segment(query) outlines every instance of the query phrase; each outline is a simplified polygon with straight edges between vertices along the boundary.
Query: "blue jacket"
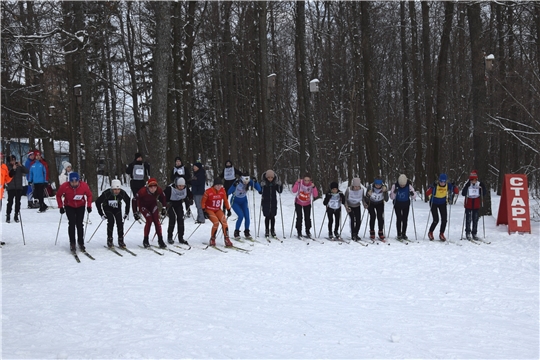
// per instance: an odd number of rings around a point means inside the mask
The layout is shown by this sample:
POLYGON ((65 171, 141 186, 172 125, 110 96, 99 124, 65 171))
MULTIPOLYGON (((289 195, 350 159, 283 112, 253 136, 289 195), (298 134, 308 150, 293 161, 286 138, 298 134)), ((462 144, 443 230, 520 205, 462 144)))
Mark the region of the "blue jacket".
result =
POLYGON ((229 189, 227 195, 233 194, 232 201, 239 204, 243 203, 247 201, 247 195, 246 193, 250 186, 254 187, 261 195, 262 191, 261 187, 258 182, 253 183, 253 180, 250 180, 247 185, 246 185, 238 179, 229 189))
POLYGON ((205 169, 201 166, 198 171, 194 172, 191 181, 191 191, 193 195, 204 195, 206 183, 206 173, 205 169))
POLYGON ((29 180, 28 178, 29 183, 39 184, 48 182, 47 181, 47 170, 44 164, 40 161, 35 160, 32 164, 29 170, 29 180))

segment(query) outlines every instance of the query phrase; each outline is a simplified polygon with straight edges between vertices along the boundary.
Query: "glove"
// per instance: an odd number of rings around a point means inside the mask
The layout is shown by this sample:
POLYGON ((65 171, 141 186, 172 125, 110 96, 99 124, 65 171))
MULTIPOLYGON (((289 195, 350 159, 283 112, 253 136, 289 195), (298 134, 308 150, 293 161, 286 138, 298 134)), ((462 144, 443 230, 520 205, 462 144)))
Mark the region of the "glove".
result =
POLYGON ((66 208, 62 207, 59 209, 60 213, 60 214, 64 214, 65 213, 65 209, 66 208))
POLYGON ((398 190, 396 187, 393 192, 395 193, 393 194, 397 194, 398 190))
POLYGON ((102 220, 107 220, 107 216, 103 215, 101 216, 102 220))
POLYGON ((387 192, 388 188, 387 190, 387 186, 383 185, 382 187, 382 191, 385 192, 387 192))
POLYGON ((252 177, 253 184, 254 183, 258 182, 257 181, 257 178, 256 177, 252 177))
POLYGON ((413 191, 410 191, 410 195, 411 197, 415 195, 413 191))
POLYGON ((133 215, 135 220, 137 221, 141 219, 140 214, 137 212, 136 211, 133 215))
POLYGON ((90 213, 92 212, 92 208, 91 207, 87 207, 87 212, 90 213))
POLYGON ((127 212, 123 217, 123 221, 125 221, 129 219, 129 215, 127 212))
POLYGON ((231 215, 231 211, 229 208, 227 211, 227 217, 230 217, 231 215))
POLYGON ((166 216, 167 212, 167 209, 166 208, 162 208, 161 211, 161 216, 164 216, 162 217, 166 216))
POLYGON ((204 218, 207 219, 209 218, 208 214, 205 209, 204 211, 203 209, 204 218))
POLYGON ((188 205, 190 206, 194 204, 194 200, 189 200, 188 205))
POLYGON ((372 190, 369 190, 367 193, 367 197, 371 197, 372 194, 372 190))

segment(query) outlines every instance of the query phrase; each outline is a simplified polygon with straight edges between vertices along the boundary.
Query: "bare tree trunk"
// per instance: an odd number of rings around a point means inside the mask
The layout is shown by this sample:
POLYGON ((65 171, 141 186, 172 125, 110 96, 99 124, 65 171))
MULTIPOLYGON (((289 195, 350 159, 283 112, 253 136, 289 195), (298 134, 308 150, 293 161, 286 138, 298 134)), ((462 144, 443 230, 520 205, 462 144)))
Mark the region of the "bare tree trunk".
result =
POLYGON ((426 186, 435 178, 439 169, 436 169, 434 162, 433 143, 433 105, 433 94, 431 68, 430 28, 429 5, 427 1, 421 1, 422 15, 422 45, 424 81, 425 124, 426 126, 426 143, 425 162, 427 178, 426 186))
POLYGON ((306 107, 308 94, 307 93, 306 65, 305 33, 305 1, 298 1, 296 4, 296 30, 295 49, 296 71, 296 77, 298 100, 299 133, 300 161, 300 176, 303 176, 307 169, 306 156, 306 146, 309 117, 307 105, 306 107))
POLYGON ((268 61, 267 55, 268 51, 267 34, 267 1, 262 1, 257 3, 259 7, 259 35, 260 67, 260 75, 259 73, 261 87, 259 95, 261 99, 261 111, 262 131, 264 142, 264 147, 263 156, 258 156, 258 166, 257 168, 260 175, 267 168, 271 167, 273 162, 274 151, 273 147, 274 143, 272 137, 272 125, 269 118, 269 110, 267 93, 268 83, 268 61))
POLYGON ((407 170, 407 165, 410 158, 411 160, 411 152, 408 145, 409 141, 410 115, 409 92, 409 88, 408 65, 409 63, 407 47, 406 26, 407 26, 406 15, 406 6, 405 2, 400 2, 400 16, 401 24, 400 31, 401 53, 402 88, 403 106, 403 121, 400 126, 403 137, 405 140, 405 150, 400 164, 398 164, 403 171, 407 170))

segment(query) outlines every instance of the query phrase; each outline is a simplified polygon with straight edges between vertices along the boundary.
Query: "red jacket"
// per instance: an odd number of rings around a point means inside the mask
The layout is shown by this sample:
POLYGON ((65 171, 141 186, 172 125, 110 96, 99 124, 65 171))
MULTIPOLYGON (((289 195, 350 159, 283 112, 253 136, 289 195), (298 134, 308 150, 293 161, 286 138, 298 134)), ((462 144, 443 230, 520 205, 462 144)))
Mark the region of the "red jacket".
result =
POLYGON ((225 190, 223 187, 218 191, 212 186, 206 190, 201 201, 201 206, 203 210, 207 209, 212 211, 216 211, 221 209, 223 202, 225 203, 225 208, 230 211, 230 204, 229 204, 225 190))
POLYGON ((138 211, 143 207, 149 211, 149 212, 153 212, 157 208, 157 204, 158 198, 164 208, 167 204, 166 198, 161 188, 157 187, 156 191, 152 195, 148 190, 147 185, 138 191, 135 197, 136 201, 134 205, 133 212, 134 213, 138 211))
POLYGON ((59 208, 66 206, 77 208, 86 206, 92 208, 92 194, 88 185, 84 182, 80 181, 77 187, 73 188, 69 182, 62 184, 57 192, 56 196, 57 202, 59 208))

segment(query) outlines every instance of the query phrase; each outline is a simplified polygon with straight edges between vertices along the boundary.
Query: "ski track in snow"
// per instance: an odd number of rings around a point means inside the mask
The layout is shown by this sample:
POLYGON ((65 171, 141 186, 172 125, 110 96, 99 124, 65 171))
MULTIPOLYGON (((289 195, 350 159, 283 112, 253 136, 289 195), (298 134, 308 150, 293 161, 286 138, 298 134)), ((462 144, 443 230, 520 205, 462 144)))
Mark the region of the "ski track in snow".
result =
MULTIPOLYGON (((21 209, 27 245, 23 245, 20 223, 1 224, 1 238, 8 243, 0 250, 2 263, 2 359, 136 359, 159 358, 449 358, 538 359, 539 353, 539 225, 533 222, 533 234, 508 235, 506 226, 495 226, 499 197, 493 196, 494 217, 485 218, 486 238, 493 243, 477 245, 459 240, 463 218, 463 201, 452 207, 448 238, 464 246, 423 240, 429 206, 417 200, 414 205, 418 243, 402 244, 390 238, 391 246, 371 244, 366 248, 357 244, 315 243, 309 245, 289 237, 294 210, 293 196, 286 190, 282 196, 285 239, 279 211, 276 220, 276 230, 285 243, 258 244, 236 243, 253 251, 247 254, 230 250, 226 254, 210 249, 200 250, 210 235, 210 223, 201 226, 189 241, 195 248, 187 251, 176 248, 183 256, 164 251, 164 257, 141 249, 143 225, 136 224, 127 235, 126 244, 137 256, 122 252, 120 257, 105 249, 106 223, 102 225, 86 248, 96 261, 79 254, 82 263, 77 263, 68 252, 67 218, 63 217, 57 246, 54 242, 60 216, 56 208, 39 215, 35 209, 21 209)), ((316 200, 314 229, 318 235, 324 214, 322 202, 316 200)), ((101 221, 94 210, 86 235, 88 240, 101 221)), ((253 199, 250 193, 251 233, 256 234, 259 213, 253 214, 253 199)), ((185 232, 188 237, 197 225, 187 218, 185 232)), ((386 232, 391 214, 391 202, 385 206, 386 232)), ((408 236, 414 240, 414 229, 410 213, 408 236)), ((393 216, 391 235, 395 237, 395 220, 393 216)), ((229 233, 234 230, 235 221, 229 221, 229 233)), ((483 226, 480 218, 478 235, 483 235, 483 226)), ((351 236, 346 224, 343 237, 351 236)), ((260 204, 260 196, 256 193, 256 204, 260 204)), ((167 219, 162 228, 166 235, 167 219)), ((222 235, 217 244, 223 246, 222 235)), ((325 222, 322 235, 328 230, 325 222)))

